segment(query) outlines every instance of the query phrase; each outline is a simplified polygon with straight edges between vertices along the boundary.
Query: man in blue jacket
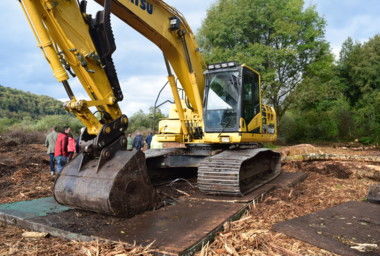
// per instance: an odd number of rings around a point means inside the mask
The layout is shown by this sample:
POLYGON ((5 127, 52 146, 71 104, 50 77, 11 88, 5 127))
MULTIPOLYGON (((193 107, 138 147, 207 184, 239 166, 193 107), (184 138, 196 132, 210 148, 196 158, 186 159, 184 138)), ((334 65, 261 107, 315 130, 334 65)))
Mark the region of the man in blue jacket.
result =
POLYGON ((146 138, 146 140, 145 140, 147 144, 147 148, 150 149, 151 148, 151 144, 153 136, 153 133, 149 133, 149 134, 146 138))
POLYGON ((133 140, 133 141, 132 145, 134 149, 141 150, 143 148, 144 144, 143 136, 138 132, 136 136, 133 140))

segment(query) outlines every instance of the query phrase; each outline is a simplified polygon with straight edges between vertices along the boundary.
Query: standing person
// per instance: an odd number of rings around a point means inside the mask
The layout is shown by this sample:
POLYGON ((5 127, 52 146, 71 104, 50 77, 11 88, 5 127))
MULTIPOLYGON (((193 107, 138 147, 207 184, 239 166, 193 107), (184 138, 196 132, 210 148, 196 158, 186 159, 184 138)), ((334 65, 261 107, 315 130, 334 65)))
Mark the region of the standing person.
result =
POLYGON ((56 127, 52 127, 50 132, 46 137, 45 141, 45 145, 47 148, 47 154, 49 155, 50 159, 50 172, 52 176, 55 174, 55 157, 54 155, 56 142, 58 133, 56 131, 56 127))
POLYGON ((54 153, 57 165, 57 170, 58 174, 60 174, 67 162, 68 156, 69 156, 68 151, 68 133, 69 135, 71 128, 66 126, 65 128, 64 126, 64 132, 62 132, 58 133, 57 139, 55 147, 55 153, 54 153))
POLYGON ((132 134, 128 134, 127 139, 127 150, 132 150, 133 148, 133 142, 134 138, 132 138, 132 134))
POLYGON ((68 137, 68 144, 67 148, 68 154, 68 161, 69 161, 73 158, 74 154, 76 151, 76 143, 75 139, 74 139, 72 134, 69 134, 68 137))
POLYGON ((153 139, 153 134, 151 131, 148 136, 147 136, 145 141, 147 144, 147 149, 150 149, 151 147, 152 137, 153 139))
POLYGON ((132 145, 133 147, 134 148, 138 150, 141 150, 143 147, 144 146, 144 142, 143 137, 140 132, 137 132, 137 134, 135 138, 134 137, 132 145))

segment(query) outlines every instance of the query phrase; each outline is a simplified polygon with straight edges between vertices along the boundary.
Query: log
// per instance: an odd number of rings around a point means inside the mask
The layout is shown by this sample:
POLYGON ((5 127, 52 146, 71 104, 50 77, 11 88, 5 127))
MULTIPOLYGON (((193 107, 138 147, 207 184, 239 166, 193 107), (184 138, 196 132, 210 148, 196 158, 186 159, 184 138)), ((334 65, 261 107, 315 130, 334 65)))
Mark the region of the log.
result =
POLYGON ((49 233, 41 232, 24 232, 22 235, 22 237, 27 238, 44 238, 48 237, 49 233))
POLYGON ((337 161, 350 161, 369 162, 380 163, 380 157, 376 156, 368 156, 350 155, 330 154, 306 154, 302 155, 298 155, 288 156, 283 158, 283 161, 326 161, 330 160, 337 161))

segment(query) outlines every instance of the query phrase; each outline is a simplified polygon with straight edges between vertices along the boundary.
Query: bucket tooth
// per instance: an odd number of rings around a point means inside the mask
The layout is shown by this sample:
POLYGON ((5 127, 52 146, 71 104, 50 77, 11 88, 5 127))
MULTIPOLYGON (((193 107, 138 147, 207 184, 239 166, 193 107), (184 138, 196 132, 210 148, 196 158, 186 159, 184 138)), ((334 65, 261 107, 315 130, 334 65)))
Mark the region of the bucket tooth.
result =
POLYGON ((54 186, 54 197, 58 203, 76 208, 92 211, 104 214, 127 217, 131 217, 135 215, 154 208, 156 201, 156 194, 148 176, 144 152, 138 151, 132 151, 120 150, 115 152, 114 156, 105 163, 99 166, 99 159, 92 159, 82 162, 83 156, 80 155, 74 159, 63 169, 54 186))

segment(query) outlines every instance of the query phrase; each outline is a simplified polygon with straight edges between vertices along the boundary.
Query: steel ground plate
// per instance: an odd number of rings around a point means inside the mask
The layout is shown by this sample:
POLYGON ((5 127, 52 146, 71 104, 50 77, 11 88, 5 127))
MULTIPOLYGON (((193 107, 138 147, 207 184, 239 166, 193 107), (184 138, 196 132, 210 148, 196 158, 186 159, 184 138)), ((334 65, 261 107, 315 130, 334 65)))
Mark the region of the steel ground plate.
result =
POLYGON ((309 243, 340 255, 349 256, 365 255, 371 256, 380 255, 380 205, 367 202, 348 202, 343 204, 304 216, 276 224, 273 229, 278 232, 280 232, 295 238, 309 243), (360 244, 371 244, 376 247, 377 244, 377 249, 371 249, 368 246, 363 252, 353 248, 360 245, 360 244))

